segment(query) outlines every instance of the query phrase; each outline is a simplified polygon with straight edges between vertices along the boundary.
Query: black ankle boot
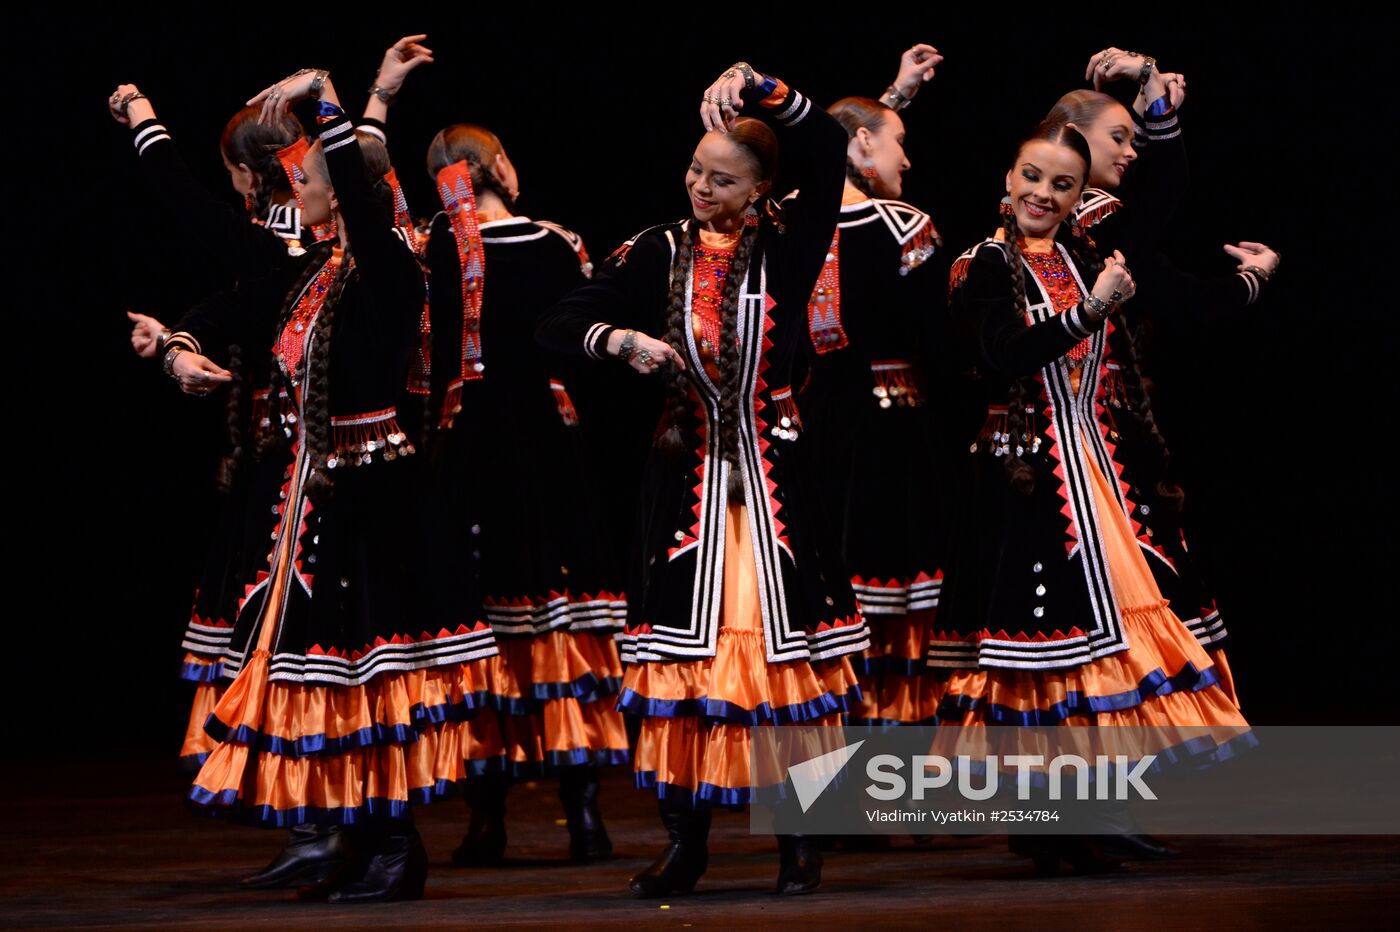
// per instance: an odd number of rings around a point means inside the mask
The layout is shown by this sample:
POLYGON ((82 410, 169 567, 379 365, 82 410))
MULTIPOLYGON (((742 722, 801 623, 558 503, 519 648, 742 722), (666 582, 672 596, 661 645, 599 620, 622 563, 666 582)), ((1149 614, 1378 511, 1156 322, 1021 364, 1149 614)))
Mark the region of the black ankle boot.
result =
POLYGON ((1099 851, 1088 836, 1012 835, 1007 838, 1011 853, 1032 859, 1039 876, 1058 876, 1062 870, 1062 864, 1067 865, 1077 874, 1101 874, 1117 872, 1123 869, 1122 861, 1099 851))
POLYGON ((707 844, 712 814, 707 808, 689 808, 672 801, 659 800, 660 815, 671 842, 654 862, 631 879, 629 888, 633 894, 641 898, 657 897, 675 893, 690 893, 707 868, 708 856, 707 844))
POLYGON ((597 767, 592 766, 563 768, 560 774, 559 797, 564 806, 570 840, 569 850, 572 861, 581 862, 610 858, 614 849, 604 826, 597 802, 599 791, 597 767))
POLYGON ((1102 834, 1096 834, 1092 839, 1094 847, 1107 855, 1125 860, 1147 861, 1173 859, 1181 856, 1181 850, 1142 832, 1140 827, 1125 804, 1104 802, 1096 808, 1096 826, 1102 834))
POLYGON ((466 800, 471 810, 469 826, 461 844, 452 852, 451 859, 455 866, 493 866, 503 863, 507 839, 505 823, 506 798, 510 779, 501 773, 469 777, 466 783, 466 800))
POLYGON ((775 836, 778 842, 780 858, 780 867, 777 883, 778 895, 797 895, 813 892, 820 886, 823 858, 816 837, 798 834, 775 836))
POLYGON ((417 899, 422 897, 428 866, 428 859, 419 834, 410 821, 402 824, 374 826, 367 828, 363 836, 363 849, 354 876, 347 877, 337 889, 329 894, 328 902, 338 904, 417 899))
POLYGON ((340 826, 320 826, 305 824, 292 827, 288 844, 268 865, 258 872, 239 881, 239 886, 246 889, 268 889, 318 883, 330 877, 349 858, 350 848, 347 839, 340 826))

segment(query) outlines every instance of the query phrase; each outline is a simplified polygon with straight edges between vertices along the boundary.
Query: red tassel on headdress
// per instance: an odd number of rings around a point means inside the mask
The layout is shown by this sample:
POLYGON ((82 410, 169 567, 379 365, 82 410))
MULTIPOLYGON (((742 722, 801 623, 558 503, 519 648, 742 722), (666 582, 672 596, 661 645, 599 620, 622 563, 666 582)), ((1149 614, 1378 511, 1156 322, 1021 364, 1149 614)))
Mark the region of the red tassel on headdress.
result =
POLYGON ((449 384, 441 415, 440 426, 451 427, 454 416, 461 411, 462 386, 468 381, 482 378, 484 369, 480 339, 481 309, 484 290, 485 262, 477 215, 477 206, 468 163, 462 160, 441 170, 436 176, 438 191, 449 219, 456 244, 461 271, 462 319, 461 368, 456 378, 449 384))
MULTIPOLYGON (((305 137, 300 137, 295 142, 277 151, 277 157, 287 177, 299 206, 304 208, 295 184, 305 179, 301 167, 310 146, 305 137)), ((333 221, 327 223, 312 225, 314 239, 319 242, 338 237, 338 232, 333 221)))
POLYGON ((394 207, 394 224, 415 254, 421 254, 422 249, 404 193, 396 175, 395 170, 391 167, 384 177, 392 192, 394 207))

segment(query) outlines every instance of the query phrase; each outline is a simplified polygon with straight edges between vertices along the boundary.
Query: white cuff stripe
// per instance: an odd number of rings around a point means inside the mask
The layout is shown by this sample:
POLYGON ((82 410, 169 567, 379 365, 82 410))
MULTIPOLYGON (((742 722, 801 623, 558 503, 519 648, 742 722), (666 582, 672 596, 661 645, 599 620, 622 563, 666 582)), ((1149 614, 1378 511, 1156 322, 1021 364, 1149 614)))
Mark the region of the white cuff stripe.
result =
POLYGON ((603 323, 594 323, 586 333, 584 340, 584 347, 586 354, 595 359, 601 359, 604 357, 594 349, 594 343, 602 331, 607 329, 610 325, 603 323))
POLYGON ((162 124, 155 124, 143 130, 135 136, 133 144, 138 148, 142 146, 143 141, 154 134, 168 134, 168 130, 162 124))
POLYGON ((794 90, 790 92, 792 100, 788 107, 781 112, 775 115, 775 119, 782 121, 787 120, 803 103, 805 99, 799 92, 794 90))
POLYGON ((319 134, 322 140, 332 139, 347 133, 353 134, 355 127, 348 121, 324 131, 319 134))

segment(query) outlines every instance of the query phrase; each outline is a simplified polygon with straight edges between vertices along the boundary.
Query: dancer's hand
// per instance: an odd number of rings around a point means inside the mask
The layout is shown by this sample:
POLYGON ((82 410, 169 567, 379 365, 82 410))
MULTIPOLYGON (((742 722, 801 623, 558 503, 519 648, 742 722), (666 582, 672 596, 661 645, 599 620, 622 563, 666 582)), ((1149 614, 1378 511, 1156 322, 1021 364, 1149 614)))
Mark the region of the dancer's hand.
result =
POLYGON ((1085 71, 1085 79, 1093 81, 1095 90, 1101 90, 1104 85, 1117 80, 1128 79, 1136 81, 1145 62, 1145 56, 1113 47, 1109 47, 1091 56, 1085 71))
POLYGON ((133 323, 131 339, 133 349, 140 358, 148 359, 156 357, 160 334, 165 330, 164 325, 158 320, 150 316, 128 311, 127 316, 133 323))
POLYGON ((409 73, 420 65, 434 62, 432 51, 419 43, 428 35, 419 34, 402 37, 386 50, 373 85, 382 89, 392 96, 397 95, 409 73))
MULTIPOLYGON (((742 93, 745 88, 745 75, 739 68, 731 67, 710 85, 703 94, 700 115, 706 130, 718 130, 727 131, 732 128, 743 106, 742 93)), ((763 75, 754 70, 755 87, 766 79, 763 75)))
POLYGON ((1177 73, 1164 73, 1160 73, 1160 78, 1168 96, 1173 109, 1180 109, 1186 98, 1186 80, 1183 74, 1177 73))
MULTIPOLYGON (((640 373, 647 375, 655 373, 664 365, 675 365, 681 372, 686 369, 685 361, 669 344, 640 332, 635 332, 635 349, 627 361, 630 366, 640 373)), ((616 330, 610 333, 606 349, 609 355, 618 356, 627 331, 616 330)))
POLYGON ((218 385, 232 381, 232 374, 214 363, 204 356, 188 350, 177 353, 171 365, 171 373, 185 393, 195 395, 206 395, 213 391, 218 385))
POLYGON ((899 70, 892 86, 907 100, 912 99, 923 85, 934 77, 936 67, 945 59, 932 44, 919 43, 906 50, 901 56, 899 70))
POLYGON ((1121 252, 1115 249, 1113 256, 1104 260, 1104 268, 1097 278, 1091 290, 1094 296, 1107 303, 1115 306, 1120 305, 1132 298, 1135 293, 1135 284, 1121 252))
POLYGON ((108 99, 109 112, 113 119, 122 125, 132 127, 155 117, 155 111, 149 101, 134 84, 120 84, 108 99))
POLYGON ((314 96, 340 106, 328 72, 305 68, 264 89, 246 102, 250 106, 261 105, 262 109, 259 115, 259 123, 268 124, 278 122, 296 102, 314 96))
POLYGON ((1242 241, 1235 245, 1223 245, 1224 251, 1239 262, 1238 270, 1242 271, 1247 267, 1259 268, 1269 277, 1276 271, 1280 263, 1280 255, 1265 244, 1254 242, 1242 241))

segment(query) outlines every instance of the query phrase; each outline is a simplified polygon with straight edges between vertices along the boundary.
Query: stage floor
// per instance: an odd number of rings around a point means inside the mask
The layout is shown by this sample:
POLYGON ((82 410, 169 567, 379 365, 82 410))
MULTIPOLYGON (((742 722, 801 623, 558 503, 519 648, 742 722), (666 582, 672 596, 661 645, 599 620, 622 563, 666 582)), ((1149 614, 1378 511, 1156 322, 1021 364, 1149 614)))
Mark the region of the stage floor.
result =
POLYGON ((663 839, 653 798, 632 788, 630 771, 606 772, 601 805, 618 854, 612 861, 579 867, 565 861, 566 835, 554 786, 545 781, 515 787, 510 795, 508 864, 498 869, 453 869, 447 858, 466 827, 466 807, 456 798, 419 810, 419 824, 433 862, 424 901, 345 908, 298 901, 287 891, 240 892, 236 878, 266 862, 279 848, 285 833, 237 826, 191 815, 181 803, 184 781, 167 761, 62 764, 62 778, 25 762, 5 764, 4 841, 0 848, 0 925, 7 927, 152 926, 169 924, 187 928, 422 926, 617 928, 892 927, 963 928, 1172 929, 1374 928, 1388 926, 1400 909, 1400 839, 1392 837, 1220 837, 1179 839, 1189 856, 1173 862, 1132 865, 1123 875, 1047 880, 1034 877, 1029 862, 1008 855, 1004 837, 938 838, 925 847, 899 837, 887 851, 828 854, 822 890, 808 897, 778 898, 772 892, 778 861, 773 839, 748 835, 746 814, 721 812, 714 820, 709 871, 691 896, 639 902, 626 893, 626 879, 659 852, 663 839))

